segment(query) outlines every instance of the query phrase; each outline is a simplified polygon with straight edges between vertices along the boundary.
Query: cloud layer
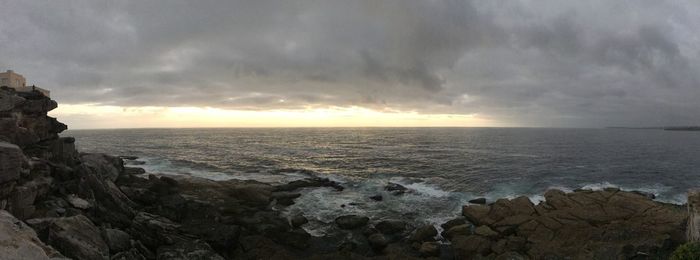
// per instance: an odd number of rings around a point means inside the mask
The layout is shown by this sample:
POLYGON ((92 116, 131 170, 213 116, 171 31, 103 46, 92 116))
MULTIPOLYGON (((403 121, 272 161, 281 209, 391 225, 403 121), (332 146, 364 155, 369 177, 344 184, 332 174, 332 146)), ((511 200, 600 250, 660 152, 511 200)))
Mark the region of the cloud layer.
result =
POLYGON ((1 1, 4 7, 0 12, 0 68, 12 68, 24 74, 34 83, 52 89, 56 99, 66 104, 95 103, 120 106, 204 106, 228 109, 260 110, 359 106, 378 110, 434 113, 477 114, 510 124, 548 126, 667 125, 700 124, 700 37, 696 32, 700 19, 700 4, 690 0, 668 1, 570 1, 548 0, 492 1, 445 0, 358 0, 173 1, 73 1, 69 3, 52 1, 1 1))

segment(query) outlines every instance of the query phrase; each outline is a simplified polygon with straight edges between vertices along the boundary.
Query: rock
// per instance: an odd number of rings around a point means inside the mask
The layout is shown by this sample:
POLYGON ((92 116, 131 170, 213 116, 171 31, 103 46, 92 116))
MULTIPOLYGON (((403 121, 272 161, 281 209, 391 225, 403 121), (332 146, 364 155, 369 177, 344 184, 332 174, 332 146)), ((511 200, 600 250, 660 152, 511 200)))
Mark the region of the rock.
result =
POLYGON ((368 223, 369 219, 368 217, 359 216, 355 215, 346 215, 344 216, 336 217, 335 222, 340 228, 345 229, 354 229, 359 228, 366 225, 368 223))
POLYGON ((288 206, 294 204, 294 199, 295 199, 301 196, 301 194, 300 193, 288 192, 273 192, 271 196, 271 198, 277 201, 277 204, 288 206))
POLYGON ((1 92, 0 90, 0 112, 3 112, 12 110, 20 105, 27 100, 14 94, 10 92, 2 90, 1 92))
POLYGON ((386 190, 390 192, 394 195, 401 195, 407 192, 408 190, 407 188, 399 184, 390 182, 383 188, 386 190))
POLYGON ((448 222, 441 224, 441 228, 445 231, 446 231, 455 226, 467 224, 466 220, 463 218, 456 218, 458 219, 449 220, 448 222))
POLYGON ((275 241, 281 244, 286 245, 293 247, 297 249, 304 249, 309 247, 309 240, 311 239, 311 235, 302 229, 295 229, 291 231, 281 232, 277 233, 271 236, 275 241))
POLYGON ((121 173, 124 172, 124 165, 123 160, 117 157, 111 156, 104 154, 81 154, 80 157, 81 160, 86 169, 88 169, 89 173, 96 175, 101 179, 108 180, 114 182, 121 173))
POLYGON ((468 206, 464 206, 462 211, 465 218, 470 222, 476 225, 481 225, 493 223, 493 221, 487 218, 491 209, 489 206, 483 205, 470 205, 468 206))
POLYGON ((137 167, 124 167, 124 174, 133 175, 139 175, 144 174, 146 173, 145 169, 137 167))
POLYGON ((469 203, 474 204, 482 204, 480 205, 486 204, 486 199, 484 198, 476 198, 478 199, 473 199, 468 201, 469 203))
POLYGON ((368 237, 368 240, 370 247, 376 251, 379 251, 383 249, 388 245, 388 241, 384 235, 380 233, 376 233, 371 235, 368 237))
POLYGON ((66 201, 72 206, 75 208, 82 209, 87 209, 91 207, 91 204, 87 201, 73 194, 66 196, 66 201))
POLYGON ((512 251, 510 251, 499 255, 494 259, 497 260, 527 260, 530 258, 529 257, 521 255, 520 253, 512 251))
POLYGON ((420 242, 429 241, 434 241, 434 237, 437 236, 438 232, 436 228, 432 225, 425 225, 425 226, 418 228, 409 238, 410 241, 420 242))
POLYGON ((293 228, 296 228, 308 223, 308 219, 302 215, 300 214, 298 215, 296 215, 290 218, 290 223, 293 228))
POLYGON ((474 234, 482 236, 491 238, 496 237, 499 235, 498 233, 494 231, 489 227, 484 225, 485 226, 479 226, 475 228, 474 233, 474 234))
POLYGON ((34 203, 36 199, 48 193, 51 184, 53 180, 49 177, 38 177, 35 179, 27 182, 20 186, 15 187, 9 199, 8 208, 13 215, 23 220, 31 217, 35 213, 36 207, 34 203))
POLYGON ((75 147, 75 138, 71 137, 62 137, 51 141, 49 146, 50 152, 49 160, 54 163, 66 165, 72 167, 79 163, 79 154, 75 147))
POLYGON ((195 235, 203 240, 215 249, 220 250, 225 250, 236 247, 241 233, 241 228, 236 225, 217 223, 204 220, 203 221, 186 223, 179 229, 186 232, 189 234, 195 235))
POLYGON ((110 260, 144 260, 148 259, 137 250, 135 249, 131 249, 128 251, 120 252, 113 255, 110 260))
POLYGON ((102 236, 104 240, 107 244, 110 250, 110 253, 114 254, 120 252, 128 250, 131 248, 130 235, 127 233, 118 229, 106 228, 102 230, 102 236))
POLYGON ((69 257, 77 259, 109 259, 109 247, 101 237, 99 229, 87 218, 81 215, 70 217, 53 219, 49 228, 48 239, 48 243, 64 253, 69 257))
POLYGON ((5 183, 19 179, 22 167, 22 163, 24 160, 24 156, 21 149, 16 145, 4 142, 0 142, 0 183, 5 183))
POLYGON ((52 248, 42 243, 37 236, 34 230, 21 221, 17 219, 8 212, 0 209, 0 259, 8 259, 47 260, 51 257, 61 257, 59 253, 52 248))
POLYGON ((376 224, 375 223, 375 228, 384 234, 394 234, 402 232, 406 229, 407 222, 400 220, 383 220, 376 224))
POLYGON ((178 242, 187 241, 189 240, 177 230, 182 226, 166 218, 148 213, 144 212, 138 212, 134 218, 129 233, 149 247, 153 248, 157 248, 162 245, 171 245, 178 242))
POLYGON ((157 251, 157 259, 180 260, 224 260, 224 258, 219 255, 215 252, 212 249, 209 245, 203 242, 199 241, 192 241, 190 242, 182 242, 172 245, 159 247, 157 251))
POLYGON ((239 185, 231 188, 231 192, 232 196, 238 198, 245 203, 252 206, 261 207, 266 207, 270 203, 271 199, 272 193, 268 186, 262 185, 239 185))
POLYGON ((137 156, 123 155, 119 155, 118 157, 124 160, 131 160, 131 161, 139 159, 139 157, 137 156))
POLYGON ((427 257, 436 257, 440 256, 440 252, 441 252, 440 248, 440 244, 437 242, 423 242, 419 248, 419 252, 422 256, 427 257))
POLYGON ((379 195, 370 196, 369 198, 372 200, 377 201, 381 201, 383 200, 383 196, 378 194, 379 195))
POLYGON ((491 242, 487 239, 481 236, 474 235, 466 236, 460 236, 455 237, 452 241, 452 245, 457 259, 473 259, 480 256, 484 256, 489 254, 491 245, 491 242))
POLYGON ((468 224, 463 224, 465 225, 461 225, 453 227, 446 231, 444 236, 449 240, 453 240, 456 236, 467 236, 472 234, 472 226, 468 224))
POLYGON ((129 226, 135 213, 133 208, 137 205, 133 202, 125 195, 121 191, 113 182, 107 179, 100 179, 97 175, 88 174, 85 178, 85 184, 90 190, 95 200, 95 206, 94 204, 96 218, 102 221, 108 222, 121 227, 129 226))
POLYGON ((332 181, 327 178, 315 178, 309 178, 301 180, 296 180, 289 183, 277 186, 275 188, 276 191, 292 191, 303 188, 314 187, 330 187, 338 191, 345 190, 338 182, 332 181))

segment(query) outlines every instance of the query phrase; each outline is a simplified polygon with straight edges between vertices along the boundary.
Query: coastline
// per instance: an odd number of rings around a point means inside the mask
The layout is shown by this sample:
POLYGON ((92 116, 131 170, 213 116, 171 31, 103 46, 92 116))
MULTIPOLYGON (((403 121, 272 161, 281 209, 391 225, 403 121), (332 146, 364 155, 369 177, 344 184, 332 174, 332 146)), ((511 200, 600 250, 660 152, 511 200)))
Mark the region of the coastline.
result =
MULTIPOLYGON (((555 189, 543 193, 544 202, 535 205, 527 196, 490 202, 476 201, 462 206, 462 211, 440 225, 417 225, 409 219, 386 219, 339 212, 325 224, 328 232, 314 237, 304 228, 311 220, 304 214, 284 215, 284 208, 296 204, 303 191, 318 190, 341 194, 347 191, 342 183, 318 177, 309 177, 275 185, 249 180, 228 180, 216 181, 193 177, 146 174, 145 170, 124 163, 135 158, 81 153, 75 149, 75 138, 57 136, 68 127, 46 114, 58 104, 38 92, 20 94, 0 89, 0 111, 2 115, 0 151, 0 233, 6 235, 0 246, 0 258, 45 259, 211 259, 550 259, 576 258, 597 259, 627 259, 639 257, 666 257, 679 245, 685 242, 687 211, 683 206, 654 201, 648 194, 609 188, 596 191, 578 190, 567 193, 555 189)), ((391 196, 404 196, 411 190, 400 184, 385 183, 384 190, 391 196)), ((380 204, 384 198, 370 198, 380 204)))

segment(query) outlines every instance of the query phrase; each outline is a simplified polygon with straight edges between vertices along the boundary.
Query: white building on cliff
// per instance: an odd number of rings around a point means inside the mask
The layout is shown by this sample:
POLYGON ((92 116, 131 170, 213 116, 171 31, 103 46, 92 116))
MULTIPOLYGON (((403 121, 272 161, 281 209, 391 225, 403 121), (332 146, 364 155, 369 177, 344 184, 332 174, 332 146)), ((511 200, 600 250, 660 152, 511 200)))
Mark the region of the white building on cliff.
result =
POLYGON ((50 91, 34 86, 26 86, 26 79, 20 74, 15 73, 13 70, 7 70, 6 72, 0 73, 0 87, 7 87, 15 89, 15 91, 20 92, 30 92, 35 90, 40 92, 44 94, 45 96, 50 97, 50 91))

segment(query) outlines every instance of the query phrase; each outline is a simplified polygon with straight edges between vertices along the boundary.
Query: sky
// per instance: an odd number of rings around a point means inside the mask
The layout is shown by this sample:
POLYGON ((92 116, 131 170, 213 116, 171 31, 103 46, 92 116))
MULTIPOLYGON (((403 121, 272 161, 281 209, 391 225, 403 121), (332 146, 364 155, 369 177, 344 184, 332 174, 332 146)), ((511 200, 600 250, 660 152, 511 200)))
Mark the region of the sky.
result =
POLYGON ((60 107, 51 113, 72 128, 194 127, 399 126, 513 126, 574 127, 700 125, 700 14, 700 1, 619 0, 476 0, 210 0, 20 1, 0 0, 0 70, 12 69, 28 78, 28 83, 49 89, 60 107))

